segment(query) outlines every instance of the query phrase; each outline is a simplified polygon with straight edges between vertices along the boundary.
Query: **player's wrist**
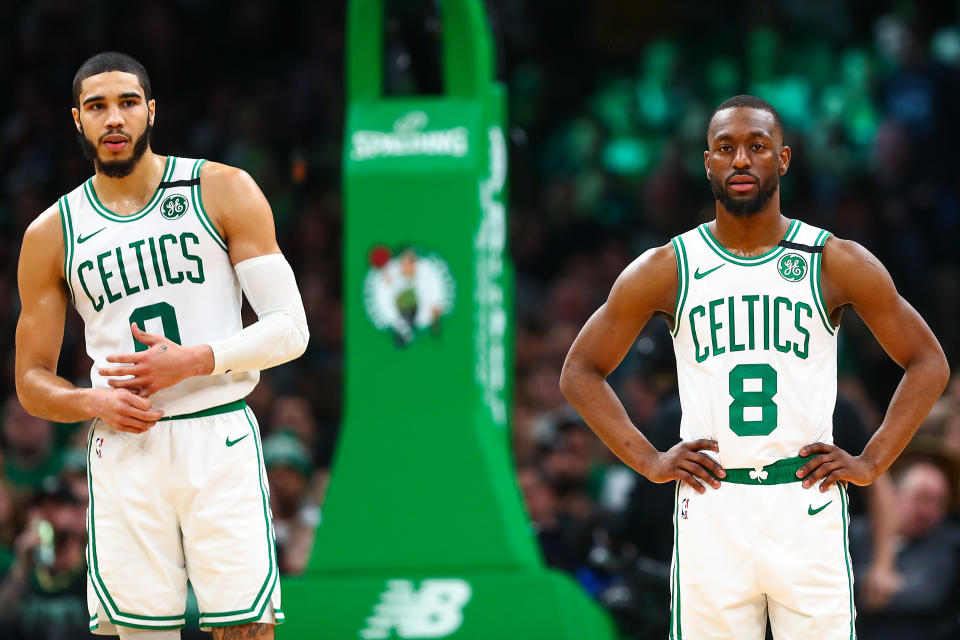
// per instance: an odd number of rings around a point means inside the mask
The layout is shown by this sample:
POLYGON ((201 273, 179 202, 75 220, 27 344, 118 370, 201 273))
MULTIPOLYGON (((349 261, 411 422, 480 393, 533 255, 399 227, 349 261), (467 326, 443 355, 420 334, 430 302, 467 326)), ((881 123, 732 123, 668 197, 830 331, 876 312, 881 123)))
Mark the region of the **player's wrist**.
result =
POLYGON ((649 480, 654 481, 657 474, 657 470, 660 459, 660 452, 650 445, 649 450, 641 452, 636 457, 635 462, 632 466, 636 471, 649 480))
POLYGON ((210 345, 204 344, 191 348, 193 365, 192 370, 192 375, 208 375, 212 373, 215 365, 215 360, 213 351, 210 345))
POLYGON ((87 388, 78 390, 80 397, 78 405, 83 413, 85 419, 91 419, 102 418, 105 406, 104 395, 106 390, 99 388, 87 388))
POLYGON ((886 467, 878 460, 872 456, 867 452, 865 451, 855 458, 859 463, 861 465, 868 484, 873 482, 884 470, 886 467))

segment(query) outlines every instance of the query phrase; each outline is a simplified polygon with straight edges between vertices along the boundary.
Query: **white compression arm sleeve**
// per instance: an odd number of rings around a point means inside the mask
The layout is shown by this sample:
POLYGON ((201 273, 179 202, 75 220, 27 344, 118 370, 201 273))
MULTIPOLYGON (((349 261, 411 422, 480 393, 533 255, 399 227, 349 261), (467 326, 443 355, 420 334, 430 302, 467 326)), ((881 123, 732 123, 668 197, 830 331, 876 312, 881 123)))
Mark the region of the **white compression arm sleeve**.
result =
POLYGON ((234 269, 246 297, 258 317, 258 321, 227 338, 210 344, 214 358, 213 375, 234 371, 263 370, 289 361, 301 355, 306 348, 309 336, 303 304, 292 269, 282 254, 269 254, 245 260, 235 265, 234 269))

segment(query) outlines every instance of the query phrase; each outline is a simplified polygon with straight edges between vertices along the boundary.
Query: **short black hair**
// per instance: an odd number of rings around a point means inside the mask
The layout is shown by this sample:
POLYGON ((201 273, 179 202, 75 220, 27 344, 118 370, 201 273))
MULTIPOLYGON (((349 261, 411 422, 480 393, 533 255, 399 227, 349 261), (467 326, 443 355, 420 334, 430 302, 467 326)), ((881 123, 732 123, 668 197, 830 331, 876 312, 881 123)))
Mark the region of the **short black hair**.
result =
POLYGON ((708 122, 708 129, 717 113, 728 108, 746 107, 765 111, 771 114, 774 118, 776 128, 777 128, 783 136, 783 123, 777 111, 769 103, 762 99, 751 95, 741 94, 729 98, 721 103, 712 113, 708 122))
POLYGON ((74 77, 72 86, 74 106, 78 108, 82 82, 88 77, 102 73, 113 71, 127 72, 136 76, 144 92, 145 101, 152 100, 152 91, 149 77, 146 70, 142 64, 132 57, 124 53, 109 51, 99 53, 86 60, 80 67, 74 77))

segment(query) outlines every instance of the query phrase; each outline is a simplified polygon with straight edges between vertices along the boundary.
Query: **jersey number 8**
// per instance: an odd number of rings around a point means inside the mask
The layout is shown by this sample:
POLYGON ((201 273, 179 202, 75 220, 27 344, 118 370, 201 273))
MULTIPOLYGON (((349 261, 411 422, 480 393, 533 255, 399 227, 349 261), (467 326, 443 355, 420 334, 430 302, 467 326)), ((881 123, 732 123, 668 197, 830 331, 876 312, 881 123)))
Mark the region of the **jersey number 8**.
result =
POLYGON ((739 436, 767 436, 776 428, 778 409, 773 399, 777 392, 777 371, 768 364, 738 364, 729 373, 729 393, 733 400, 729 406, 729 422, 731 430, 739 436), (747 420, 747 409, 751 409, 752 419, 747 420), (746 390, 748 380, 752 381, 751 390, 746 390), (760 389, 756 390, 756 381, 760 382, 760 389))

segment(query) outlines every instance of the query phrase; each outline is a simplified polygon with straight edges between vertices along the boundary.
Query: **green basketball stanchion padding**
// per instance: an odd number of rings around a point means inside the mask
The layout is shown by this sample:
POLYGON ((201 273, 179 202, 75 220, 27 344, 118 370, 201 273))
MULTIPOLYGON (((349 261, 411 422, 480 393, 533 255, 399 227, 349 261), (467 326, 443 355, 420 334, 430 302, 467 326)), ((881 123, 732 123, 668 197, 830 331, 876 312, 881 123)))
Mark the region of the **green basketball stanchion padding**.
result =
POLYGON ((492 45, 483 5, 477 0, 442 0, 444 95, 391 97, 382 96, 382 0, 351 0, 347 28, 347 121, 344 150, 345 393, 343 424, 311 561, 304 577, 283 579, 283 610, 288 621, 276 631, 279 638, 363 639, 406 638, 607 640, 616 637, 606 615, 570 576, 545 568, 516 484, 509 446, 512 352, 512 272, 507 258, 505 194, 507 171, 503 88, 494 78, 492 45))

